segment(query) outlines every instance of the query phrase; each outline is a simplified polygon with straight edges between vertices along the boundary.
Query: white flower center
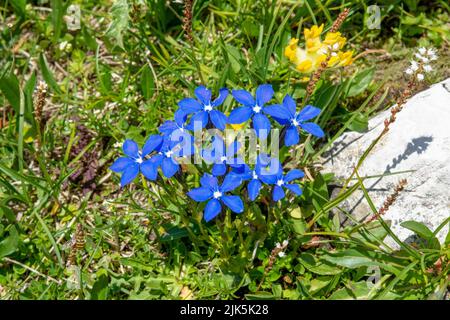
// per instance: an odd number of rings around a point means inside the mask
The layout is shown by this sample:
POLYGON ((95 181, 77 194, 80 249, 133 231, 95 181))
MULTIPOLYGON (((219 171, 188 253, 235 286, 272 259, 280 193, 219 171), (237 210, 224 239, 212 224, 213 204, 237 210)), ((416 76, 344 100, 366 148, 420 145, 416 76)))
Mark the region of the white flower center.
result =
POLYGON ((260 112, 262 108, 260 106, 256 105, 253 107, 253 111, 256 113, 259 113, 260 112))
POLYGON ((223 194, 219 191, 215 191, 213 194, 213 197, 216 199, 220 198, 222 195, 223 194))
POLYGON ((253 171, 252 173, 253 179, 258 179, 258 174, 257 176, 256 171, 253 171))
POLYGON ((284 183, 285 182, 281 179, 280 179, 275 183, 279 186, 282 186, 284 183))
POLYGON ((168 158, 172 156, 174 152, 172 150, 168 150, 170 151, 165 152, 165 156, 168 158))
POLYGON ((220 159, 221 162, 223 162, 227 160, 227 157, 226 156, 222 156, 220 159))
POLYGON ((294 126, 298 126, 299 124, 299 122, 294 118, 292 121, 292 123, 294 126))
POLYGON ((204 111, 207 111, 208 112, 212 110, 214 108, 209 104, 204 106, 204 111))
POLYGON ((143 163, 143 159, 140 157, 136 159, 135 162, 139 164, 143 163))

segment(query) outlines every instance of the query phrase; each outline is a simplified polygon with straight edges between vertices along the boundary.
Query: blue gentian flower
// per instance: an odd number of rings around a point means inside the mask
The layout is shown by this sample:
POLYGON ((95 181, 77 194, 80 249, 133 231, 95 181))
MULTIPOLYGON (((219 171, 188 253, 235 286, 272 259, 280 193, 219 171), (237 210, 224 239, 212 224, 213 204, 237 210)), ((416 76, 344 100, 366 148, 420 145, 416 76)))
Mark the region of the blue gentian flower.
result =
POLYGON ((271 161, 276 159, 270 159, 266 154, 262 154, 257 157, 256 162, 253 169, 249 167, 246 163, 243 170, 235 169, 229 174, 235 174, 241 177, 245 181, 249 180, 247 187, 248 196, 251 201, 254 201, 258 196, 263 183, 266 184, 274 184, 277 178, 276 171, 274 173, 270 173, 271 161))
POLYGON ((200 180, 201 187, 190 190, 187 194, 190 197, 195 201, 200 202, 208 201, 204 210, 204 219, 208 222, 218 215, 222 209, 222 203, 235 213, 242 213, 244 209, 243 203, 240 197, 236 195, 226 195, 226 193, 230 192, 240 186, 242 179, 237 176, 229 174, 225 177, 221 186, 219 186, 217 178, 208 174, 204 174, 200 180))
POLYGON ((202 157, 208 162, 213 164, 212 168, 212 172, 213 176, 221 176, 225 174, 227 170, 227 165, 233 168, 239 168, 243 167, 244 163, 243 159, 239 156, 235 156, 240 148, 240 144, 236 139, 226 147, 225 143, 222 138, 214 135, 211 149, 207 149, 203 150, 202 157))
POLYGON ((288 183, 296 179, 300 179, 304 177, 304 172, 298 169, 293 169, 289 171, 285 176, 283 173, 281 166, 280 167, 277 174, 275 179, 270 181, 272 185, 275 184, 272 195, 273 201, 279 201, 285 197, 284 187, 299 196, 302 194, 302 190, 298 184, 294 184, 288 183))
POLYGON ((162 145, 157 155, 156 155, 151 159, 154 164, 154 170, 153 174, 157 175, 157 170, 160 166, 163 173, 166 178, 170 178, 178 172, 180 168, 180 165, 176 158, 181 157, 188 156, 192 155, 192 148, 183 148, 183 144, 179 141, 174 141, 169 137, 165 137, 162 145))
POLYGON ((198 99, 190 98, 182 99, 178 104, 181 110, 187 115, 192 114, 188 127, 190 130, 194 130, 194 123, 197 122, 201 123, 201 128, 205 128, 210 121, 217 128, 223 131, 226 128, 227 118, 222 112, 216 109, 225 101, 228 94, 228 89, 224 88, 219 90, 219 97, 213 101, 210 100, 212 96, 211 91, 203 86, 200 86, 195 89, 195 95, 198 99))
POLYGON ((242 106, 232 110, 228 118, 228 123, 233 124, 239 124, 245 122, 251 118, 257 136, 262 139, 265 139, 270 131, 271 127, 271 123, 265 114, 266 107, 264 105, 271 100, 274 94, 274 90, 270 84, 259 85, 256 91, 256 100, 252 95, 252 94, 245 90, 233 90, 232 95, 242 106))
MULTIPOLYGON (((189 132, 184 124, 186 120, 187 114, 179 108, 174 115, 174 120, 170 120, 166 121, 158 128, 165 138, 180 142, 180 148, 187 148, 184 150, 190 149, 189 155, 195 154, 195 139, 193 135, 189 132)), ((184 153, 187 155, 187 152, 184 153)))
POLYGON ((170 136, 173 132, 177 132, 184 133, 186 132, 185 122, 186 122, 187 115, 183 110, 179 109, 175 112, 174 116, 174 120, 168 120, 163 123, 158 129, 163 135, 167 135, 170 136))
POLYGON ((287 126, 287 128, 284 141, 286 146, 291 146, 299 143, 300 138, 299 135, 299 128, 317 137, 321 138, 325 135, 321 128, 317 124, 310 122, 305 122, 319 115, 321 111, 320 109, 310 105, 305 106, 300 112, 296 112, 296 104, 290 95, 286 95, 282 105, 276 105, 266 108, 265 112, 270 115, 281 124, 287 126))
POLYGON ((111 170, 115 172, 122 173, 121 180, 121 187, 123 187, 134 180, 140 172, 147 178, 154 181, 156 178, 153 173, 154 161, 151 159, 146 160, 145 157, 153 151, 159 151, 163 142, 163 138, 158 135, 151 135, 145 143, 141 153, 136 142, 130 139, 125 140, 123 144, 123 151, 126 156, 118 158, 110 167, 111 170))

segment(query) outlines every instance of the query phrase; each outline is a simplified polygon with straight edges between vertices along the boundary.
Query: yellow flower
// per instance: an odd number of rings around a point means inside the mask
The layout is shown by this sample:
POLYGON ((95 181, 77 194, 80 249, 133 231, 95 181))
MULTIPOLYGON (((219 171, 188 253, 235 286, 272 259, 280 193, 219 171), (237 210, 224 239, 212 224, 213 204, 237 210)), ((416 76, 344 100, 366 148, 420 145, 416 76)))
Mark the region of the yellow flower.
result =
POLYGON ((353 51, 348 51, 344 52, 340 52, 338 53, 339 61, 339 66, 347 66, 353 63, 353 51))
POLYGON ((336 67, 346 66, 352 63, 353 61, 352 57, 353 53, 352 51, 343 52, 341 51, 347 40, 340 32, 328 32, 322 42, 321 37, 324 27, 323 23, 320 27, 315 25, 309 29, 304 29, 305 49, 300 48, 298 45, 299 40, 294 38, 291 39, 284 52, 285 56, 296 66, 296 70, 302 73, 310 73, 316 71, 329 54, 330 55, 328 67, 336 67))
POLYGON ((306 28, 304 30, 304 35, 305 39, 318 38, 319 38, 324 28, 324 24, 323 24, 319 27, 315 25, 310 29, 306 28))
POLYGON ((230 126, 233 130, 238 131, 240 131, 245 125, 245 123, 240 123, 242 124, 227 124, 227 126, 230 126))
POLYGON ((298 46, 297 45, 299 40, 295 38, 292 38, 289 43, 287 47, 286 45, 285 51, 285 55, 291 62, 296 63, 296 56, 297 58, 296 52, 298 48, 298 46))
POLYGON ((325 40, 322 42, 326 45, 333 47, 333 50, 336 51, 340 50, 345 44, 346 42, 346 38, 341 36, 341 33, 339 32, 328 32, 326 35, 325 40), (338 45, 335 47, 336 43, 338 45))
POLYGON ((316 52, 320 49, 322 45, 321 43, 320 36, 323 30, 324 26, 323 24, 319 27, 318 28, 315 24, 311 29, 305 29, 304 31, 304 35, 306 43, 306 50, 309 52, 316 52))
POLYGON ((296 69, 300 72, 304 73, 308 73, 312 71, 313 65, 312 61, 308 59, 306 60, 304 60, 297 65, 296 69))

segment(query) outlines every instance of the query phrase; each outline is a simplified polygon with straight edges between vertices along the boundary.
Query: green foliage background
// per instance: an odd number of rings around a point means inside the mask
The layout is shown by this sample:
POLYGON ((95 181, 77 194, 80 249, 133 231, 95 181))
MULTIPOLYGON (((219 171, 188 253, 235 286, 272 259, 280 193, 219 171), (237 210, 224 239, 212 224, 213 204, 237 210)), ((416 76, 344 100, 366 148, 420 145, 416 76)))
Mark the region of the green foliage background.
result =
MULTIPOLYGON (((320 175, 320 158, 334 140, 346 130, 365 131, 370 116, 389 106, 404 82, 402 71, 413 48, 421 45, 438 47, 441 58, 436 72, 428 81, 436 82, 448 75, 449 4, 445 1, 374 1, 381 9, 381 29, 366 28, 368 18, 366 1, 268 1, 228 0, 194 1, 192 25, 193 43, 187 41, 183 27, 183 4, 176 1, 146 0, 86 1, 2 1, 0 5, 0 103, 3 111, 0 135, 0 293, 1 299, 281 299, 443 299, 448 292, 449 238, 442 244, 434 237, 438 231, 413 222, 406 223, 423 241, 413 246, 399 242, 399 249, 385 247, 382 240, 391 233, 388 222, 381 220, 342 226, 336 212, 350 216, 339 204, 355 190, 364 188, 364 177, 353 180, 354 185, 335 198, 329 198, 333 187, 342 184, 331 175, 320 175), (279 102, 287 92, 297 99, 304 98, 306 85, 282 55, 290 37, 301 38, 304 27, 324 23, 328 29, 344 7, 352 10, 341 30, 356 54, 375 49, 344 70, 328 70, 311 100, 324 110, 318 121, 328 136, 320 142, 305 136, 296 158, 283 148, 282 155, 291 167, 306 168, 315 179, 303 182, 304 196, 276 205, 250 205, 242 216, 227 214, 209 225, 202 222, 201 209, 184 195, 184 186, 175 182, 161 181, 155 185, 140 181, 123 190, 119 189, 118 178, 107 169, 120 152, 120 143, 128 137, 142 144, 148 135, 156 132, 163 120, 171 118, 179 100, 191 95, 196 85, 203 84, 216 91, 221 87, 254 89, 257 85, 268 82, 274 86, 279 102), (35 88, 38 80, 44 80, 49 88, 42 129, 37 123, 34 110, 35 88), (85 246, 77 252, 75 265, 67 265, 71 249, 67 246, 78 224, 83 225, 85 246), (277 257, 272 267, 267 269, 272 249, 286 238, 290 241, 284 257, 277 257), (80 5, 80 29, 70 30, 67 24, 71 17, 67 10, 71 4, 80 5), (373 285, 369 278, 378 267, 380 280, 373 285)), ((199 177, 194 168, 188 168, 187 187, 197 186, 199 177)), ((228 98, 223 111, 229 111, 233 106, 228 98)), ((366 192, 366 201, 377 211, 366 192)))

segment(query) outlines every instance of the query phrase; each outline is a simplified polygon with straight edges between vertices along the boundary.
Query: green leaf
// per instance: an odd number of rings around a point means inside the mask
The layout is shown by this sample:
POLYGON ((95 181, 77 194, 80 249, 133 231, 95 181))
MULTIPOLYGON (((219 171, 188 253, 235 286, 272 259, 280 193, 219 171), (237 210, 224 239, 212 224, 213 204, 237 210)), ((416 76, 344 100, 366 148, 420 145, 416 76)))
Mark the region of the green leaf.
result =
POLYGON ((39 67, 41 70, 43 78, 52 90, 59 94, 61 94, 61 90, 58 85, 51 71, 49 70, 47 62, 45 56, 42 54, 40 54, 39 59, 39 67))
POLYGON ((314 255, 307 253, 303 253, 298 257, 299 261, 305 268, 314 273, 321 275, 333 275, 341 273, 343 271, 338 267, 334 266, 331 264, 325 261, 319 261, 314 255))
POLYGON ((64 16, 63 8, 63 4, 61 0, 51 0, 51 7, 52 9, 51 14, 51 18, 53 26, 53 42, 55 43, 59 40, 61 33, 63 21, 63 14, 64 16))
POLYGON ((153 96, 154 92, 154 80, 153 75, 149 66, 147 65, 143 68, 141 78, 141 88, 144 98, 148 100, 149 99, 153 96))
MULTIPOLYGON (((384 240, 388 233, 383 227, 379 221, 373 221, 369 223, 363 228, 358 228, 354 233, 350 233, 351 236, 355 239, 363 240, 367 241, 371 243, 375 241, 377 239, 380 241, 384 240)), ((387 221, 386 223, 389 227, 390 225, 391 221, 387 221)))
POLYGON ((370 288, 368 287, 368 283, 364 281, 359 282, 348 285, 348 287, 343 288, 336 291, 328 298, 331 300, 366 300, 370 291, 370 288))
POLYGON ((172 241, 188 236, 188 233, 186 229, 184 228, 180 228, 175 226, 165 231, 167 232, 161 237, 161 241, 163 242, 172 241))
POLYGON ((450 228, 449 228, 445 241, 445 245, 448 246, 450 245, 450 228))
POLYGON ((91 291, 91 299, 94 300, 104 300, 107 298, 108 294, 108 286, 109 280, 107 275, 103 273, 102 273, 94 284, 91 291))
POLYGON ((414 221, 406 221, 401 223, 401 226, 410 230, 417 234, 420 237, 426 240, 427 242, 427 247, 431 249, 434 249, 439 250, 440 248, 440 244, 438 240, 430 229, 422 223, 414 221))
POLYGON ((361 253, 355 250, 349 249, 351 250, 346 250, 334 253, 330 253, 322 256, 325 260, 331 263, 348 268, 353 269, 366 266, 377 266, 380 264, 375 261, 374 262, 372 257, 362 255, 361 253))
POLYGON ((0 259, 13 253, 18 249, 19 241, 19 236, 15 226, 12 226, 9 230, 9 236, 4 239, 0 242, 0 259))
POLYGON ((368 129, 368 125, 369 119, 367 114, 365 114, 358 112, 348 126, 348 129, 354 131, 362 133, 362 132, 366 132, 368 129))
POLYGON ((4 75, 0 80, 0 89, 3 93, 17 114, 19 113, 20 103, 19 83, 17 78, 14 74, 10 73, 12 74, 4 75))
POLYGON ((226 48, 231 66, 234 72, 237 73, 241 70, 241 64, 240 62, 241 58, 241 54, 238 49, 230 45, 226 45, 226 48))
POLYGON ((13 210, 6 206, 2 205, 0 205, 0 213, 6 217, 10 223, 14 223, 16 221, 15 212, 14 214, 13 210))
POLYGON ((373 76, 374 76, 375 70, 376 69, 372 68, 364 70, 356 75, 353 79, 346 97, 351 97, 356 96, 360 94, 366 90, 372 80, 373 76))
POLYGON ((34 112, 33 105, 33 95, 34 89, 36 85, 36 74, 34 71, 26 83, 23 90, 24 91, 25 99, 25 120, 29 123, 34 125, 34 120, 33 122, 34 117, 33 110, 34 112))
POLYGON ((9 1, 9 3, 13 8, 13 9, 17 14, 23 18, 24 16, 25 18, 26 10, 26 0, 11 0, 13 1, 9 1))
POLYGON ((273 293, 261 291, 253 294, 246 294, 245 296, 247 300, 271 300, 276 298, 276 297, 273 293))
POLYGON ((126 30, 128 26, 129 20, 129 6, 127 0, 116 0, 111 8, 111 16, 112 21, 106 33, 106 35, 115 39, 116 43, 119 47, 123 48, 123 34, 126 30))
POLYGON ((336 252, 323 252, 320 256, 323 260, 328 262, 328 263, 347 268, 354 269, 362 267, 373 266, 377 266, 386 270, 392 273, 397 274, 401 271, 393 265, 399 265, 401 261, 391 256, 379 253, 372 251, 368 251, 364 249, 349 249, 336 252))

